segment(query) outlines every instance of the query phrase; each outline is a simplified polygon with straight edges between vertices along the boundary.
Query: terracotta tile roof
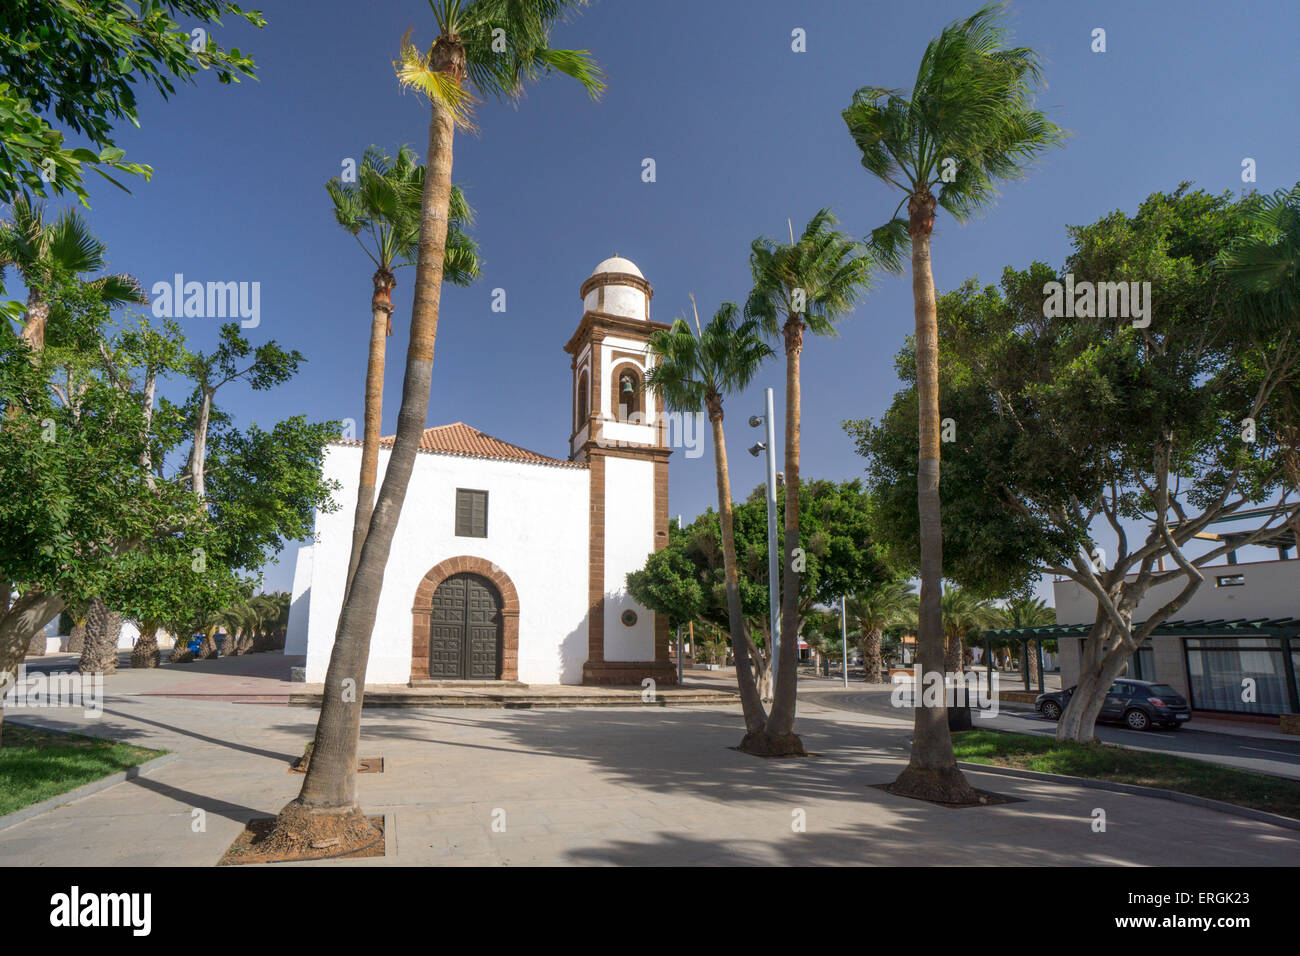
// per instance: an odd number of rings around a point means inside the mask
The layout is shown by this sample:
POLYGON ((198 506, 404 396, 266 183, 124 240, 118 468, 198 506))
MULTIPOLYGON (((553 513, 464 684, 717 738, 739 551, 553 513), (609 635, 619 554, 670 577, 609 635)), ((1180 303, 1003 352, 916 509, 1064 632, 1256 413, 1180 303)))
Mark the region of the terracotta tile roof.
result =
MULTIPOLYGON (((584 463, 552 458, 520 447, 486 434, 462 422, 428 428, 421 435, 420 452, 468 457, 514 461, 566 467, 586 467, 584 463)), ((385 436, 380 439, 380 448, 392 448, 396 436, 385 436)), ((361 442, 357 440, 339 440, 338 445, 361 446, 361 442)))

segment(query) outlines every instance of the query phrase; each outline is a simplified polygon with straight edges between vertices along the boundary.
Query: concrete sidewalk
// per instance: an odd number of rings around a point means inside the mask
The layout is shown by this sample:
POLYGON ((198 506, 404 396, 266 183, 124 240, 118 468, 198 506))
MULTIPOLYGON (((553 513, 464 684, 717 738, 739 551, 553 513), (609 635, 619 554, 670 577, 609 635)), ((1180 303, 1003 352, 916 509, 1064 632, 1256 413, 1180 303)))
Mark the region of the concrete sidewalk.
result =
MULTIPOLYGON (((892 780, 905 763, 911 726, 904 720, 832 710, 808 700, 801 705, 797 729, 816 756, 805 760, 762 760, 734 751, 743 729, 738 707, 535 710, 374 710, 364 714, 361 757, 384 757, 385 771, 358 777, 362 806, 391 819, 389 856, 349 865, 506 864, 914 864, 991 865, 1158 864, 1242 866, 1293 865, 1300 860, 1300 833, 1203 809, 1148 798, 975 773, 973 784, 1024 802, 956 810, 901 798, 871 787, 892 780), (1092 832, 1096 808, 1106 810, 1107 832, 1092 832)), ((127 696, 157 677, 110 678, 105 713, 98 721, 84 719, 80 710, 13 710, 11 719, 170 749, 179 757, 150 776, 129 781, 0 832, 0 865, 213 865, 251 817, 273 814, 296 794, 302 778, 286 771, 312 735, 316 714, 311 709, 218 702, 197 692, 183 697, 127 696)))

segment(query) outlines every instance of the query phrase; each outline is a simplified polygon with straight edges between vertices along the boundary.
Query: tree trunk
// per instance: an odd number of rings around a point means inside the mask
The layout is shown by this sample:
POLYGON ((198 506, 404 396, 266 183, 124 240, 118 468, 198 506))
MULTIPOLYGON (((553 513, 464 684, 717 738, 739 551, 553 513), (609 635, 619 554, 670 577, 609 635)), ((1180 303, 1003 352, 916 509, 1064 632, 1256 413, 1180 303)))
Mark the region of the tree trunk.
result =
POLYGON ((797 698, 799 623, 799 598, 802 575, 796 567, 799 547, 800 429, 801 404, 800 381, 800 358, 803 342, 804 324, 798 316, 791 316, 784 326, 786 354, 786 397, 784 446, 785 536, 779 657, 775 664, 775 695, 765 731, 745 750, 766 755, 806 755, 801 740, 793 732, 797 698))
POLYGON ((944 662, 944 668, 947 673, 958 674, 963 671, 964 657, 964 647, 962 639, 959 635, 950 635, 946 639, 944 662))
MULTIPOLYGON (((356 772, 364 689, 372 632, 390 550, 427 417, 437 330, 450 198, 453 155, 454 117, 441 102, 432 102, 427 165, 422 201, 421 226, 408 350, 395 441, 353 579, 344 600, 331 653, 310 766, 298 797, 282 809, 267 846, 287 851, 307 849, 323 835, 340 839, 339 848, 363 846, 378 837, 357 803, 356 772)), ((431 67, 461 83, 465 76, 464 51, 458 40, 440 36, 431 52, 431 67)))
POLYGON ((71 629, 67 648, 67 652, 72 653, 80 654, 84 647, 86 628, 85 621, 81 620, 73 624, 71 629))
POLYGON ((206 477, 205 473, 206 457, 206 447, 211 411, 215 390, 207 386, 203 386, 197 421, 195 426, 189 464, 193 491, 200 500, 204 500, 206 493, 206 477))
POLYGON ((868 683, 879 683, 882 666, 881 652, 882 632, 879 628, 870 628, 860 625, 863 637, 860 644, 865 678, 868 683))
POLYGON ((1132 653, 1133 645, 1130 634, 1118 634, 1115 625, 1099 610, 1093 627, 1082 649, 1078 684, 1058 722, 1056 740, 1085 743, 1095 741, 1095 723, 1109 688, 1122 671, 1132 653))
POLYGON ((64 602, 57 596, 29 591, 16 599, 0 617, 0 721, 3 717, 3 697, 16 680, 18 671, 33 635, 39 632, 64 609, 64 602))
POLYGON ((711 396, 709 400, 709 416, 712 427, 715 456, 716 479, 724 563, 725 584, 731 642, 736 664, 736 673, 746 728, 746 739, 763 731, 767 718, 753 673, 740 594, 734 532, 734 522, 724 430, 721 397, 711 396))
POLYGON ((38 289, 29 289, 23 328, 20 334, 21 340, 27 343, 34 352, 42 352, 45 342, 45 335, 50 309, 49 303, 44 299, 42 292, 38 289))
POLYGON ((917 672, 914 735, 909 764, 891 786, 893 792, 946 803, 973 803, 978 798, 956 765, 944 702, 927 707, 923 681, 943 672, 945 645, 941 607, 942 583, 942 544, 939 487, 940 471, 937 310, 931 269, 930 242, 936 202, 926 189, 909 199, 909 230, 911 238, 917 374, 919 451, 918 484, 918 510, 920 522, 920 588, 917 635, 917 672))
POLYGON ((154 668, 159 666, 161 659, 161 655, 158 645, 157 638, 158 624, 151 622, 142 622, 140 635, 132 649, 130 664, 131 668, 154 668))
POLYGON ((377 464, 382 425, 382 407, 387 335, 391 334, 391 293, 396 281, 391 271, 381 267, 373 274, 372 319, 365 388, 362 458, 361 462, 351 550, 346 587, 350 587, 370 523, 377 478, 377 464))
POLYGON ((181 663, 190 662, 195 659, 195 655, 190 649, 190 642, 192 638, 189 633, 182 634, 178 633, 170 654, 169 659, 169 663, 181 663))
POLYGON ((199 650, 197 655, 197 659, 204 660, 216 658, 219 652, 216 637, 216 629, 208 629, 204 631, 199 650))
POLYGON ((116 672, 118 664, 118 644, 122 627, 122 619, 120 614, 109 609, 100 598, 96 598, 91 601, 87 614, 86 637, 79 663, 79 671, 84 674, 102 673, 111 674, 116 672))
MULTIPOLYGON (((752 638, 752 634, 747 630, 746 635, 749 654, 755 677, 755 681, 760 701, 766 706, 770 706, 773 698, 772 663, 769 653, 758 647, 752 638)), ((762 629, 767 639, 767 645, 770 650, 771 637, 765 624, 762 629)))
POLYGON ((1022 677, 1027 674, 1029 678, 1030 688, 1035 688, 1039 685, 1040 676, 1038 670, 1035 644, 1031 641, 1022 644, 1019 662, 1019 666, 1022 677))

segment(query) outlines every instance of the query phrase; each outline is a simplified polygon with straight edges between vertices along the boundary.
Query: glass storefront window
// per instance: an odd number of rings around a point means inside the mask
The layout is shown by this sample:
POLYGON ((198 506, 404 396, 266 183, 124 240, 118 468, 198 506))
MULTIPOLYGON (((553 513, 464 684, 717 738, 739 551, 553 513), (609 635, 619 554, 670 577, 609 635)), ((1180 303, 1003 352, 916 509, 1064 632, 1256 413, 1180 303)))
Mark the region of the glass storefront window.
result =
POLYGON ((1156 675, 1153 650, 1149 642, 1142 644, 1138 651, 1125 663, 1125 667, 1118 676, 1147 681, 1153 681, 1157 679, 1156 675))
POLYGON ((1243 638, 1187 638, 1185 642, 1192 707, 1196 709, 1265 715, 1292 713, 1281 640, 1276 638, 1243 638))

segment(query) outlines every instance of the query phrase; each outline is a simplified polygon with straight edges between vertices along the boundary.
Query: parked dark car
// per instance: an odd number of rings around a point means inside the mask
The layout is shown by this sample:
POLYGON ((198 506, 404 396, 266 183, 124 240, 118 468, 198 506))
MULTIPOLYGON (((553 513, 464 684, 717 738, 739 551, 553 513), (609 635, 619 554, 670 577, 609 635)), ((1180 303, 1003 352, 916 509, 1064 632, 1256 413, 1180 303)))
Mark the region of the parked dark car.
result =
MULTIPOLYGON (((1121 723, 1134 730, 1146 730, 1153 727, 1178 728, 1190 718, 1190 707, 1187 700, 1169 685, 1132 679, 1122 679, 1114 682, 1108 691, 1098 716, 1099 721, 1121 723)), ((1076 688, 1072 687, 1065 690, 1041 694, 1036 698, 1035 707, 1048 720, 1058 720, 1076 688)))

